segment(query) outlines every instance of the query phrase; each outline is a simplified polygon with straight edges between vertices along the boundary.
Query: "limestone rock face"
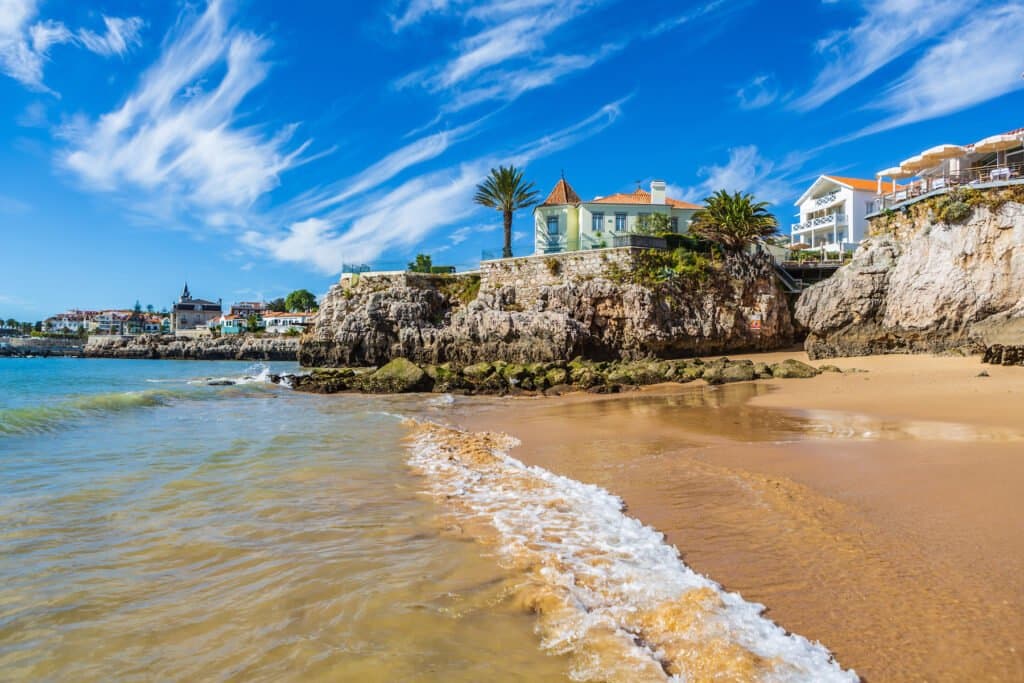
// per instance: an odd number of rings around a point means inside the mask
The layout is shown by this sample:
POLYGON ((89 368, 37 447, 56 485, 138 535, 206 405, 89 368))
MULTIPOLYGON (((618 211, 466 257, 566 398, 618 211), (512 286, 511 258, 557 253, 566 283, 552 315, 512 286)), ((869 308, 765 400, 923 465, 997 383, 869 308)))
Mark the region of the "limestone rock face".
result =
POLYGON ((960 351, 977 352, 991 343, 1023 343, 1024 335, 1024 203, 1002 200, 975 204, 969 218, 961 224, 947 224, 937 218, 935 210, 924 201, 905 215, 879 219, 890 224, 877 228, 880 232, 863 243, 852 260, 830 279, 804 290, 795 308, 797 321, 808 328, 806 348, 812 358, 875 354, 960 351))
POLYGON ((486 283, 476 296, 465 302, 464 276, 380 275, 336 285, 324 296, 315 327, 303 337, 299 357, 301 365, 318 367, 381 366, 400 356, 425 366, 452 363, 462 366, 498 360, 513 363, 553 362, 579 356, 602 360, 625 360, 775 349, 792 344, 793 328, 787 300, 767 262, 762 259, 739 256, 730 258, 707 282, 692 285, 673 280, 648 286, 598 277, 575 277, 566 272, 560 283, 538 287, 524 303, 517 301, 517 288, 498 279, 486 283))
POLYGON ((129 338, 94 336, 90 337, 83 353, 87 357, 110 358, 211 360, 296 361, 299 345, 299 337, 291 337, 238 335, 215 338, 194 339, 182 338, 169 335, 141 335, 129 338))

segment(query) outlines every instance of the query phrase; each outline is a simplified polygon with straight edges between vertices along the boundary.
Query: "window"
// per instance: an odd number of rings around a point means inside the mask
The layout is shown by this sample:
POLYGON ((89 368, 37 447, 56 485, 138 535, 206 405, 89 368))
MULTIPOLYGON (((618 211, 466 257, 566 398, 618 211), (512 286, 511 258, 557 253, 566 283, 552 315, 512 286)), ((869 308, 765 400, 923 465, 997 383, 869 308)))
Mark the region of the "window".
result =
POLYGON ((679 233, 678 226, 678 217, 670 217, 670 228, 673 233, 679 233))
POLYGON ((558 235, 559 231, 559 220, 557 216, 549 216, 547 219, 547 228, 548 234, 553 236, 558 235))
POLYGON ((623 213, 615 213, 615 231, 620 232, 626 231, 627 227, 627 214, 623 213))
POLYGON ((603 229, 604 213, 593 213, 592 216, 592 231, 596 233, 601 233, 603 229))
POLYGON ((866 213, 872 213, 874 210, 875 206, 875 202, 873 201, 866 201, 865 203, 866 213))

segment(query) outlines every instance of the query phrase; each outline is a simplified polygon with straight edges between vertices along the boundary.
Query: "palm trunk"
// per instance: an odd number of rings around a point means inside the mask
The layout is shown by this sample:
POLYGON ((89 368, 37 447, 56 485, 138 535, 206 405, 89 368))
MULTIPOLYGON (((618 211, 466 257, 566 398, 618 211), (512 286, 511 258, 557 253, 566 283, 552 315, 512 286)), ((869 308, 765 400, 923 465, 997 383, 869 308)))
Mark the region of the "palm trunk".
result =
POLYGON ((512 249, 512 211, 506 210, 503 212, 504 232, 503 258, 510 258, 513 256, 512 249))

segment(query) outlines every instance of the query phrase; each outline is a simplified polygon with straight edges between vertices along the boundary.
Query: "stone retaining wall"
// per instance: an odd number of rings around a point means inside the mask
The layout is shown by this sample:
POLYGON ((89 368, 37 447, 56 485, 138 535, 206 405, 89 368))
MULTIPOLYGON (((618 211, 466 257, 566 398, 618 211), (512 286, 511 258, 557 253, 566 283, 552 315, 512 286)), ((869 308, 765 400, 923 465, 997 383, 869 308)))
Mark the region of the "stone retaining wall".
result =
POLYGON ((607 276, 609 267, 613 264, 623 271, 632 270, 636 256, 646 250, 636 247, 622 247, 564 252, 556 254, 530 256, 518 258, 484 261, 480 263, 481 292, 492 292, 507 286, 514 287, 516 304, 529 308, 536 302, 542 287, 562 285, 567 282, 577 282, 607 276))

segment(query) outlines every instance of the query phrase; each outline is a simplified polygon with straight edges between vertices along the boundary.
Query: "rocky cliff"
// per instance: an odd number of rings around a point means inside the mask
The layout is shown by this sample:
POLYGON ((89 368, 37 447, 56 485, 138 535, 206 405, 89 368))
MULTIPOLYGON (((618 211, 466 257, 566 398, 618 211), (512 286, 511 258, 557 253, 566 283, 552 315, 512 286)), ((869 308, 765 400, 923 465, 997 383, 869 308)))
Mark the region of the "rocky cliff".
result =
POLYGON ((85 357, 104 358, 160 359, 215 360, 293 361, 297 358, 299 339, 295 337, 237 335, 216 338, 194 339, 183 338, 167 335, 142 335, 134 337, 115 337, 91 336, 84 350, 85 357))
POLYGON ((997 190, 963 191, 922 201, 904 211, 873 218, 870 237, 858 249, 851 263, 838 271, 831 279, 806 289, 798 301, 795 310, 797 320, 809 329, 805 347, 812 358, 875 354, 959 351, 977 353, 992 344, 1022 344, 1024 335, 1024 187, 997 190))
POLYGON ((466 365, 487 361, 526 363, 562 361, 579 356, 599 360, 629 360, 650 357, 675 357, 780 348, 792 343, 793 328, 787 301, 766 260, 744 256, 731 257, 723 264, 680 267, 678 272, 659 262, 669 253, 601 251, 584 256, 538 257, 485 264, 480 275, 438 276, 403 274, 373 276, 336 284, 324 298, 315 327, 303 337, 298 359, 305 366, 381 366, 400 356, 416 363, 466 365), (537 285, 539 271, 549 274, 552 284, 537 285), (608 260, 604 273, 593 275, 601 259, 608 260), (522 279, 531 280, 532 286, 522 286, 522 279))

